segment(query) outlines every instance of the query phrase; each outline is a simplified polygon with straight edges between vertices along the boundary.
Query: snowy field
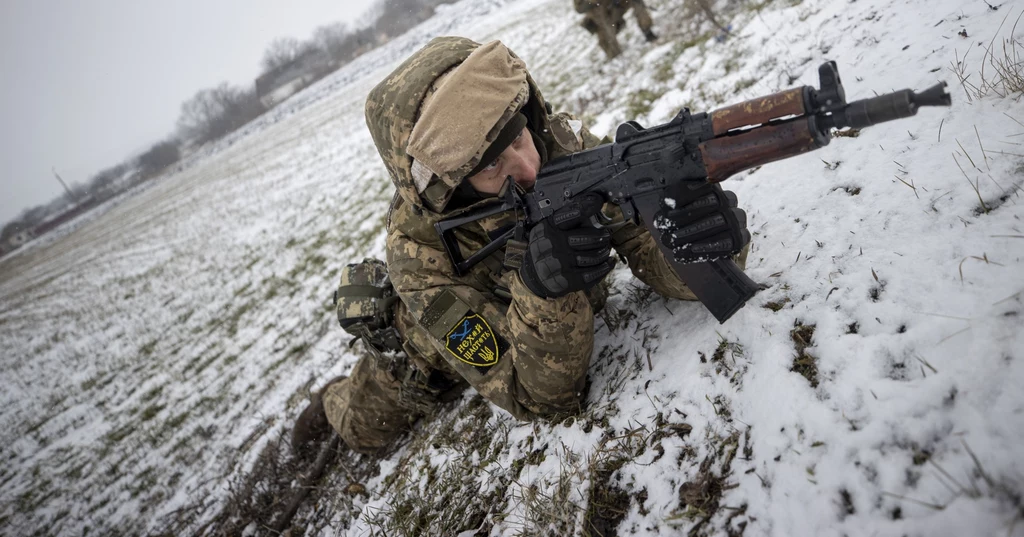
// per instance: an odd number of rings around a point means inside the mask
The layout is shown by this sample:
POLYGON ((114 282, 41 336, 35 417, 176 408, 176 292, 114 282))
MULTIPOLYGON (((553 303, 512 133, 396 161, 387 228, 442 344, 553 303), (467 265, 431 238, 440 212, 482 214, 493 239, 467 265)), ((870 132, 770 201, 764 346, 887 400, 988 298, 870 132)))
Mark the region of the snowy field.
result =
POLYGON ((947 81, 954 104, 837 139, 820 151, 770 165, 727 181, 749 215, 753 244, 746 272, 767 288, 722 326, 700 305, 653 297, 620 267, 608 307, 598 321, 587 411, 574 421, 521 423, 470 394, 423 422, 357 486, 346 468, 335 468, 297 518, 308 535, 753 535, 1024 535, 1024 318, 1024 199, 1024 105, 1019 94, 970 90, 998 77, 984 51, 1021 60, 1022 4, 959 0, 831 0, 719 1, 715 16, 733 31, 727 39, 682 0, 650 0, 659 42, 647 45, 632 18, 621 36, 625 54, 607 63, 568 0, 462 0, 387 46, 360 58, 233 135, 193 155, 181 169, 107 210, 0 260, 0 535, 215 533, 209 523, 263 448, 290 427, 311 389, 356 361, 329 305, 340 267, 368 255, 383 257, 383 221, 392 190, 363 122, 363 102, 370 87, 434 35, 463 35, 479 41, 501 39, 523 58, 554 108, 578 114, 601 136, 629 118, 646 125, 668 121, 681 107, 704 111, 802 84, 817 86, 817 66, 835 59, 850 100, 947 81))

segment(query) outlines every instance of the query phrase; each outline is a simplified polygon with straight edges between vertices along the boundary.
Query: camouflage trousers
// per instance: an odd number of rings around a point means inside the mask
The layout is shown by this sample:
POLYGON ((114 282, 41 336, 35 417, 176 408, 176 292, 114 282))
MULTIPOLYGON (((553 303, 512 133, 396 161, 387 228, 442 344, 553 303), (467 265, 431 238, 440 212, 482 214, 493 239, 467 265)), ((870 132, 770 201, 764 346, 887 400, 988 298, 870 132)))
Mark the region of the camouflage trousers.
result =
POLYGON ((410 365, 403 354, 389 355, 368 352, 358 360, 348 378, 326 386, 323 395, 323 402, 328 421, 349 447, 356 451, 371 453, 387 447, 425 414, 439 403, 456 397, 465 386, 456 379, 449 379, 438 372, 426 374, 410 365))
MULTIPOLYGON (((597 36, 599 45, 609 59, 613 58, 621 54, 621 47, 617 39, 617 34, 625 24, 625 14, 631 7, 639 26, 646 35, 652 30, 653 22, 649 12, 642 0, 620 0, 613 2, 606 0, 602 4, 593 6, 585 11, 585 17, 581 24, 587 31, 597 36)), ((583 0, 584 4, 588 0, 583 0)))

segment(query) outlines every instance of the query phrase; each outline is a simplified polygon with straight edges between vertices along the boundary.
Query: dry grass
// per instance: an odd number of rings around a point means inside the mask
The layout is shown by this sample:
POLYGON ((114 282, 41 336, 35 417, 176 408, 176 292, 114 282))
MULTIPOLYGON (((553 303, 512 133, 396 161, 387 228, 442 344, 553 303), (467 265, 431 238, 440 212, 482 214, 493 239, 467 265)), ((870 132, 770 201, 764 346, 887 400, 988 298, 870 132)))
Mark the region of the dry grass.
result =
POLYGON ((966 50, 962 58, 957 52, 955 61, 951 62, 950 70, 958 79, 970 102, 983 98, 991 94, 1000 97, 1019 98, 1024 95, 1024 45, 1015 37, 1017 26, 1024 14, 1023 10, 1015 21, 1008 36, 1000 38, 999 33, 1006 21, 1006 17, 984 50, 980 62, 980 70, 974 74, 968 63, 971 47, 966 50))
POLYGON ((796 354, 790 371, 796 372, 803 376, 809 381, 812 388, 816 388, 819 382, 818 377, 817 359, 806 351, 807 348, 812 346, 812 340, 815 329, 815 325, 804 325, 798 322, 790 334, 796 348, 796 354))

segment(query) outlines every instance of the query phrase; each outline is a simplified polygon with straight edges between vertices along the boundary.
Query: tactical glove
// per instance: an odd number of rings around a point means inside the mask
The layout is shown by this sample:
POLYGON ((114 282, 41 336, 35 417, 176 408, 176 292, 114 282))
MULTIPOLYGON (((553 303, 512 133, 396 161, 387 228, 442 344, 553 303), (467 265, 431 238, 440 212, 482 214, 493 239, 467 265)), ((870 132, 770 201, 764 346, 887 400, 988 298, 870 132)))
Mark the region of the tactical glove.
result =
POLYGON ((660 241, 672 250, 675 261, 681 263, 691 263, 709 261, 737 254, 750 240, 750 234, 746 227, 746 213, 737 207, 737 198, 733 192, 723 190, 719 185, 706 183, 694 186, 681 183, 668 188, 660 202, 661 208, 655 216, 655 228, 661 231, 660 241))
POLYGON ((529 233, 527 251, 519 271, 523 283, 537 296, 545 298, 556 298, 575 291, 586 290, 600 282, 614 267, 613 260, 609 258, 611 237, 610 231, 588 225, 589 219, 599 213, 604 202, 598 194, 586 194, 556 212, 533 227, 529 233))

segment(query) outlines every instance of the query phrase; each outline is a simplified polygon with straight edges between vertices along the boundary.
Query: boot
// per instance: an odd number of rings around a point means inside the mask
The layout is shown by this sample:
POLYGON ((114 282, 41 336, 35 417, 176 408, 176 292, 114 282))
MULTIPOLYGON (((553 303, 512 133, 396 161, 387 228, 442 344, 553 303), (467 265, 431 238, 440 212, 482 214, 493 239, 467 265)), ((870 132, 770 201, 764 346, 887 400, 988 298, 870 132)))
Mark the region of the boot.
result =
POLYGON ((325 411, 322 395, 329 386, 347 379, 347 376, 340 376, 331 380, 318 391, 312 394, 309 405, 301 412, 297 419, 292 432, 291 443, 293 453, 297 456, 302 456, 315 451, 321 443, 329 438, 332 430, 325 411))
POLYGON ((652 42, 657 41, 658 37, 652 30, 648 29, 644 31, 644 35, 647 42, 652 42))

